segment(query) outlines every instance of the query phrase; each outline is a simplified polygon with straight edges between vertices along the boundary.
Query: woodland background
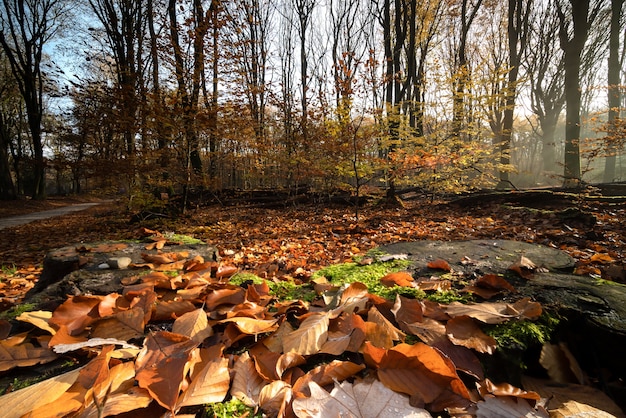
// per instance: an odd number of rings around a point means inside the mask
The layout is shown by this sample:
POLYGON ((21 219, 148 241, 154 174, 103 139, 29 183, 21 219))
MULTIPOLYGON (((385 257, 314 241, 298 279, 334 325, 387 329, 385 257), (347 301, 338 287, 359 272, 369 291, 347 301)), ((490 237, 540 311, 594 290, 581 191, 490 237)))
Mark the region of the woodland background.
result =
POLYGON ((183 195, 186 203, 190 192, 217 192, 227 189, 280 188, 295 192, 303 187, 323 194, 341 191, 359 195, 372 186, 390 193, 408 186, 432 193, 456 192, 486 187, 515 188, 543 185, 574 187, 583 182, 610 182, 624 179, 623 124, 620 115, 625 48, 624 0, 357 0, 348 2, 335 0, 5 0, 0 13, 0 197, 10 199, 25 193, 39 199, 50 193, 78 193, 95 189, 127 194, 130 202, 149 203, 163 193, 183 195))

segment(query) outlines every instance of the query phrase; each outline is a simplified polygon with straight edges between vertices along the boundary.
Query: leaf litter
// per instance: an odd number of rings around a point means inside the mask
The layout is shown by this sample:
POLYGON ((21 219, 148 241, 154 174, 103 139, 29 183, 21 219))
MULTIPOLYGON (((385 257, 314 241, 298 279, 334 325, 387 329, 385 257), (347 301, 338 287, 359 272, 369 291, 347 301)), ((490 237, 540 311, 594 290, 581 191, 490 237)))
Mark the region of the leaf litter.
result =
MULTIPOLYGON (((30 387, 0 397, 7 408, 15 405, 22 413, 51 413, 88 416, 95 411, 106 417, 132 411, 159 411, 160 415, 188 413, 197 405, 234 398, 271 416, 313 416, 309 408, 326 412, 345 407, 338 397, 347 396, 359 402, 368 398, 358 394, 376 393, 393 400, 401 416, 419 416, 423 413, 446 411, 452 415, 496 416, 489 408, 510 413, 543 414, 538 394, 507 385, 494 385, 469 366, 478 353, 494 352, 494 341, 479 333, 481 324, 536 319, 541 313, 540 305, 530 301, 443 304, 397 296, 395 303, 361 290, 345 298, 323 298, 329 290, 320 290, 315 303, 277 300, 268 290, 267 282, 289 279, 305 283, 317 265, 346 261, 381 242, 401 240, 414 225, 386 220, 386 236, 365 228, 360 229, 377 240, 367 241, 364 236, 348 236, 324 247, 310 235, 299 243, 269 238, 267 250, 250 247, 255 227, 244 234, 239 250, 223 250, 224 262, 215 267, 171 253, 148 260, 154 275, 128 286, 129 291, 113 297, 71 297, 58 310, 17 318, 35 327, 26 334, 7 336, 2 344, 20 351, 22 357, 5 356, 2 360, 7 367, 28 367, 63 349, 89 361, 69 379, 57 376, 40 383, 68 382, 42 401, 23 401, 33 395, 17 396, 30 387), (238 269, 253 270, 266 282, 235 285, 228 282, 238 269), (124 338, 106 335, 124 324, 130 329, 124 338), (176 277, 155 274, 165 271, 179 273, 176 277), (408 337, 419 338, 422 342, 406 344, 408 337), (331 299, 338 302, 333 307, 322 302, 331 299), (306 260, 297 261, 305 253, 306 260)), ((514 294, 514 288, 491 277, 475 282, 474 287, 514 294)), ((585 252, 578 267, 580 272, 616 259, 585 252)), ((530 278, 541 270, 523 261, 519 269, 530 278)), ((349 406, 345 416, 374 416, 349 406)), ((408 280, 390 280, 394 287, 417 286, 408 280)), ((435 267, 447 272, 445 263, 439 261, 435 267)), ((154 238, 162 249, 168 244, 154 238)), ((457 234, 447 225, 448 236, 457 234)))

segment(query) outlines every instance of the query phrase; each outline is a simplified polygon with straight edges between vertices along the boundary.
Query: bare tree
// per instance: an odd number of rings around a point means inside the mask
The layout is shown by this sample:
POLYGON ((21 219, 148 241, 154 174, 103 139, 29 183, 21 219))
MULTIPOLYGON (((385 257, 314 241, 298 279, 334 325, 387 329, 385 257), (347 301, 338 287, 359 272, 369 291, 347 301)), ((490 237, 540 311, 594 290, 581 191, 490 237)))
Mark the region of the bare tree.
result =
POLYGON ((558 32, 559 23, 554 3, 539 3, 533 13, 531 34, 533 47, 525 50, 524 63, 529 80, 530 90, 531 109, 537 117, 541 132, 542 144, 542 162, 543 172, 547 174, 553 172, 557 163, 556 130, 559 117, 563 110, 565 104, 564 81, 562 74, 564 70, 564 55, 558 44, 558 38, 553 35, 558 32))
POLYGON ((582 54, 591 26, 600 10, 600 3, 597 3, 590 11, 590 0, 569 0, 570 9, 566 11, 562 0, 556 0, 556 6, 557 14, 559 18, 559 39, 561 48, 564 52, 565 68, 566 127, 565 137, 564 176, 564 187, 576 187, 580 185, 581 179, 580 142, 581 121, 580 117, 581 107, 581 96, 580 75, 582 54))
POLYGON ((19 90, 24 99, 29 129, 34 153, 33 168, 34 178, 33 197, 42 200, 45 196, 45 173, 44 140, 42 136, 43 97, 46 81, 42 69, 42 63, 44 59, 44 47, 57 33, 67 14, 66 3, 61 0, 4 0, 0 19, 2 27, 0 33, 0 43, 10 63, 12 72, 18 84, 19 90))
POLYGON ((307 52, 307 44, 309 40, 309 32, 312 16, 317 0, 291 0, 295 11, 296 29, 299 38, 300 68, 301 92, 301 128, 304 144, 308 144, 308 114, 309 108, 308 103, 309 75, 308 67, 309 63, 309 58, 307 52))
MULTIPOLYGON (((509 52, 507 85, 505 89, 505 105, 503 115, 502 131, 500 133, 500 162, 502 166, 508 166, 510 163, 510 158, 511 138, 513 129, 514 117, 514 111, 516 102, 518 78, 522 58, 528 42, 529 30, 529 21, 530 11, 533 4, 533 0, 508 0, 507 24, 508 46, 509 52)), ((500 169, 500 179, 499 188, 509 188, 511 185, 509 178, 509 171, 506 169, 500 169)))
MULTIPOLYGON (((621 65, 619 56, 620 52, 620 37, 624 0, 611 0, 610 38, 609 43, 608 74, 608 126, 614 125, 620 116, 621 93, 620 92, 620 79, 621 65)), ((607 154, 605 162, 604 182, 611 182, 615 180, 616 174, 616 168, 615 170, 617 148, 612 144, 607 144, 607 154)))

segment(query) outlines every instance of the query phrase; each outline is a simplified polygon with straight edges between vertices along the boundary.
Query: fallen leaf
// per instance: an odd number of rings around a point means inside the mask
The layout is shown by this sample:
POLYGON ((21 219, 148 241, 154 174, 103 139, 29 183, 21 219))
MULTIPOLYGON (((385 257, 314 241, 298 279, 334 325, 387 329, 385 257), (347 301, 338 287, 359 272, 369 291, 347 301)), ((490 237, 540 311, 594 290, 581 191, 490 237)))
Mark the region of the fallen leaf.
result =
POLYGON ((231 389, 231 395, 250 407, 258 406, 259 396, 261 389, 267 384, 255 368, 254 362, 247 351, 238 357, 233 366, 233 381, 231 389))
POLYGON ((184 406, 199 405, 224 401, 230 387, 230 376, 228 367, 229 361, 225 357, 221 357, 207 363, 191 382, 188 388, 186 389, 177 405, 177 409, 184 406))
POLYGON ((517 317, 515 315, 508 312, 510 308, 509 305, 503 302, 488 302, 464 304, 457 302, 453 302, 441 308, 449 315, 453 317, 462 316, 466 315, 488 324, 498 324, 517 317))
POLYGON ((284 336, 283 341, 283 351, 286 353, 293 351, 302 355, 307 355, 316 354, 321 348, 326 341, 328 336, 329 318, 330 313, 314 313, 309 316, 301 323, 299 328, 284 336))
POLYGON ((585 384, 585 378, 584 373, 577 361, 565 343, 561 343, 557 344, 545 343, 542 347, 539 359, 539 363, 545 368, 550 378, 556 382, 565 384, 570 383, 585 384))
POLYGON ((89 340, 71 344, 58 344, 53 347, 53 351, 56 353, 61 354, 87 347, 94 347, 110 345, 118 345, 124 348, 135 349, 140 349, 132 344, 127 343, 126 341, 120 340, 113 338, 91 338, 89 340))
POLYGON ((484 333, 476 323, 468 316, 459 316, 449 320, 446 324, 446 333, 452 343, 472 349, 473 349, 481 353, 493 354, 497 346, 496 340, 484 333))
POLYGON ((490 396, 478 402, 476 414, 477 418, 496 418, 505 417, 528 418, 548 418, 551 416, 542 408, 538 409, 528 403, 525 399, 506 397, 498 397, 490 396))
POLYGON ((207 338, 213 335, 213 330, 208 323, 208 318, 206 312, 201 308, 184 314, 175 320, 171 331, 188 337, 192 340, 201 343, 207 338))
POLYGON ((196 347, 198 343, 184 336, 164 331, 149 335, 146 339, 143 347, 136 360, 136 378, 140 387, 147 389, 158 403, 172 412, 178 401, 179 395, 184 379, 185 368, 189 359, 191 350, 196 347))
POLYGON ((291 387, 288 383, 281 380, 276 380, 263 387, 260 392, 259 397, 259 406, 268 416, 282 416, 281 411, 284 411, 287 404, 291 401, 292 395, 291 387))
POLYGON ((43 381, 14 392, 9 393, 0 397, 0 403, 2 406, 4 418, 18 418, 39 407, 53 402, 64 394, 74 383, 78 377, 80 369, 77 369, 43 381))
POLYGON ((409 273, 405 272, 393 272, 395 273, 390 273, 384 276, 380 280, 381 284, 388 287, 398 286, 403 287, 412 287, 414 284, 414 279, 409 273))
POLYGON ((359 364, 348 361, 333 360, 332 362, 318 366, 308 372, 304 375, 297 379, 293 386, 294 393, 310 396, 310 392, 308 392, 308 384, 313 381, 322 386, 325 386, 331 384, 335 381, 343 381, 354 376, 367 367, 363 364, 359 364))
POLYGON ((10 344, 7 340, 0 340, 0 372, 8 370, 17 367, 26 367, 38 364, 47 363, 56 359, 57 355, 51 350, 47 348, 37 347, 30 343, 25 343, 14 345, 10 344))
POLYGON ((336 383, 330 394, 314 381, 309 382, 310 397, 294 399, 292 404, 294 412, 298 418, 310 418, 342 417, 367 418, 373 417, 386 418, 406 417, 411 418, 428 418, 432 417, 426 410, 412 407, 407 396, 394 392, 377 380, 367 381, 360 380, 353 384, 348 382, 336 383))
POLYGON ((15 318, 20 321, 29 323, 43 330, 48 332, 52 335, 56 334, 56 330, 49 325, 49 322, 52 317, 52 312, 46 311, 31 311, 25 312, 15 318))
POLYGON ((442 259, 438 259, 436 260, 430 261, 427 265, 428 268, 433 269, 447 271, 447 272, 451 271, 451 267, 447 261, 442 259))

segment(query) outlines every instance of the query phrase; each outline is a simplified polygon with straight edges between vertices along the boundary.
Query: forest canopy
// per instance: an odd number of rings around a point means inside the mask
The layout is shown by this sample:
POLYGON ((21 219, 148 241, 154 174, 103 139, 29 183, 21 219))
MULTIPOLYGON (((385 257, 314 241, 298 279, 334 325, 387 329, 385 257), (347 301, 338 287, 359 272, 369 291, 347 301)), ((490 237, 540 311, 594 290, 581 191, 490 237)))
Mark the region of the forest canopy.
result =
POLYGON ((40 199, 49 193, 77 193, 98 188, 139 198, 197 190, 215 192, 230 189, 311 189, 322 193, 347 192, 358 196, 367 187, 394 193, 397 188, 416 187, 430 193, 448 193, 489 187, 510 188, 621 181, 626 174, 623 155, 625 126, 620 117, 624 54, 624 0, 353 0, 72 0, 5 0, 0 10, 0 198, 10 199, 26 193, 40 199))

